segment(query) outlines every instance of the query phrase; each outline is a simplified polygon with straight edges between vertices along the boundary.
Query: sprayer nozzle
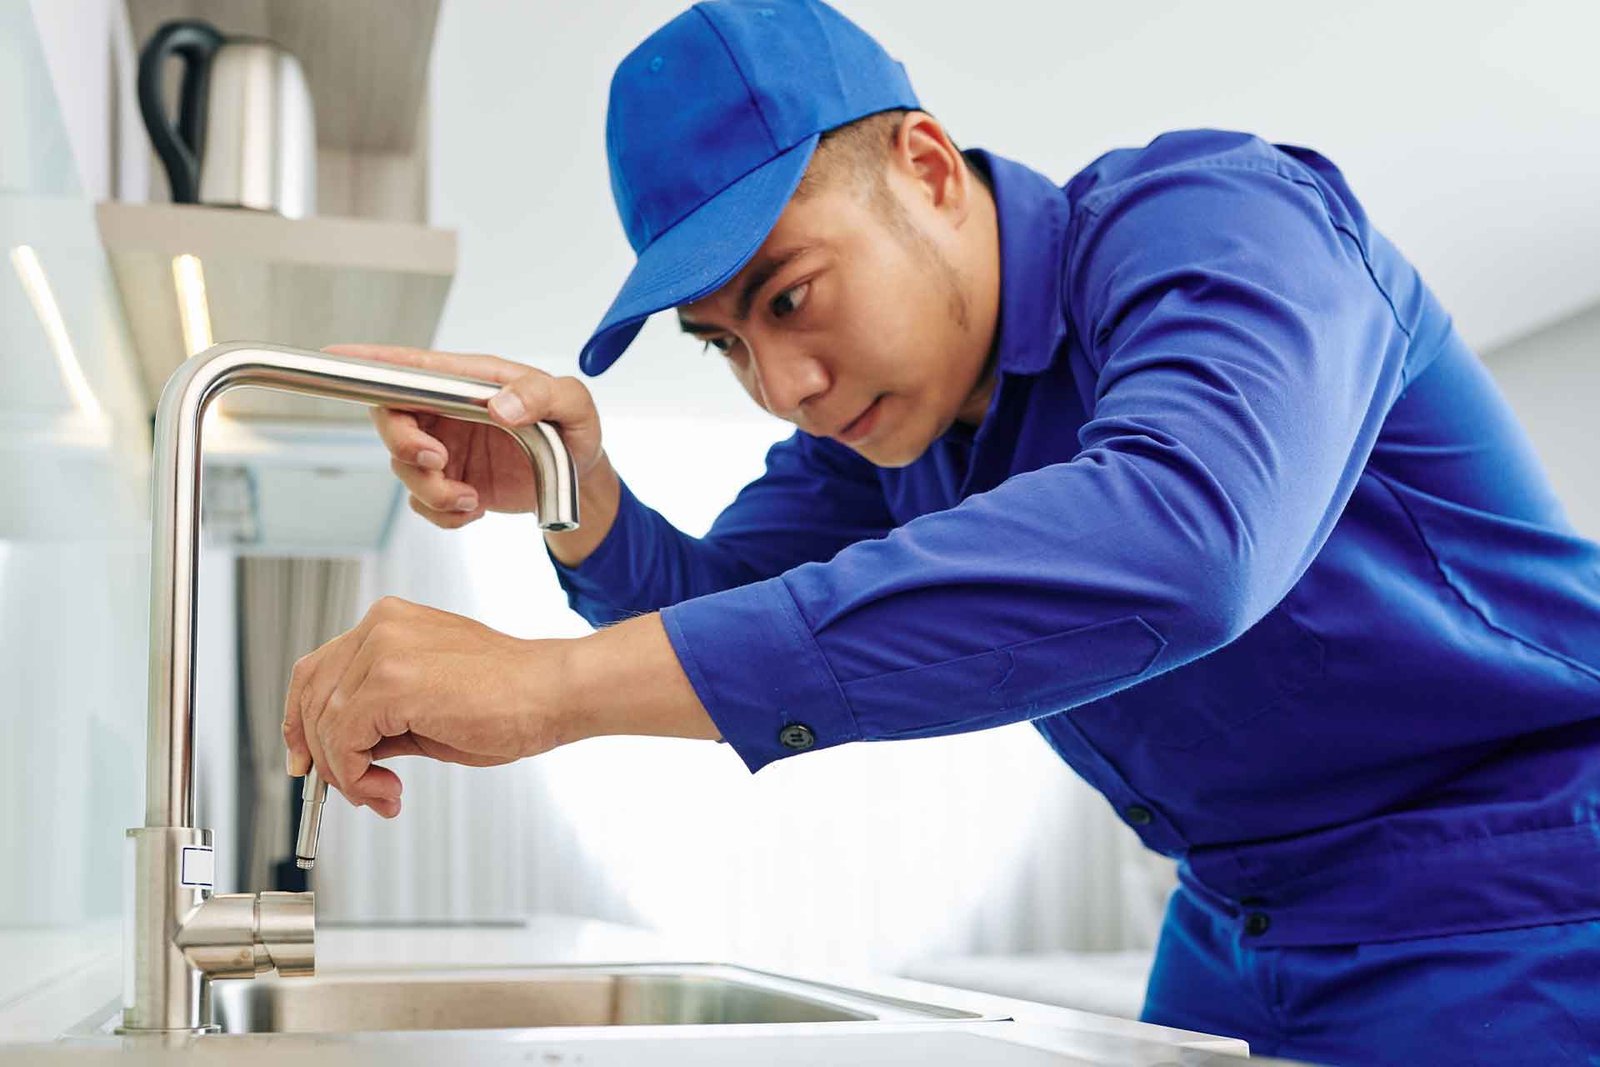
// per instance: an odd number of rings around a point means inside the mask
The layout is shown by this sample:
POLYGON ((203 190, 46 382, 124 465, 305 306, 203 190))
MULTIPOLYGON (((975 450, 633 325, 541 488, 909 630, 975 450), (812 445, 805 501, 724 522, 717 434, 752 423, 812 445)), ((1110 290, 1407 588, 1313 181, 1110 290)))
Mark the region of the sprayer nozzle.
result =
POLYGON ((304 778, 301 815, 296 850, 296 865, 305 871, 313 869, 317 853, 321 816, 328 786, 321 779, 314 766, 304 778))

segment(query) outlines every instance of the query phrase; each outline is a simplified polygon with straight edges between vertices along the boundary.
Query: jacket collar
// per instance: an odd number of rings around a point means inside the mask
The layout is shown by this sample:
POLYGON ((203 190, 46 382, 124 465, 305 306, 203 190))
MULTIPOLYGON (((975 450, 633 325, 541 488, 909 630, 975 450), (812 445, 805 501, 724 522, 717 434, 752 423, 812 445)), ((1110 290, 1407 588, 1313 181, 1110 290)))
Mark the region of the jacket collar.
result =
POLYGON ((1070 207, 1066 194, 1045 176, 1025 166, 980 149, 970 149, 963 155, 987 174, 997 207, 1001 266, 1000 312, 995 341, 996 369, 1007 374, 1037 374, 1050 367, 1069 328, 1064 305, 1064 271, 1070 207))

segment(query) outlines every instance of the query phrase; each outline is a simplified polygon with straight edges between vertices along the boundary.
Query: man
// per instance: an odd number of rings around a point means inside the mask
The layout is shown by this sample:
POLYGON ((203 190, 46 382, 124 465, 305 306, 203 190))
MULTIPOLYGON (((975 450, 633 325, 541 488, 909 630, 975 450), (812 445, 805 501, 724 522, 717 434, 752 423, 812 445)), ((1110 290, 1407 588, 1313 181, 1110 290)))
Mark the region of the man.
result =
MULTIPOLYGON (((624 733, 724 739, 751 768, 827 745, 965 731, 1028 719, 1151 847, 1181 861, 1144 1012, 1153 1021, 1247 1038, 1256 1050, 1329 1062, 1580 1061, 1600 1049, 1600 549, 1573 533, 1508 408, 1418 275, 1371 224, 1335 166, 1314 152, 1218 131, 1185 131, 1100 157, 1063 187, 1012 161, 956 147, 879 45, 820 2, 697 4, 625 57, 613 80, 607 139, 614 197, 639 261, 579 359, 587 374, 608 368, 652 312, 674 308, 684 331, 720 352, 755 402, 799 428, 701 540, 683 535, 630 494, 608 462, 586 388, 497 358, 346 345, 338 349, 502 382, 491 409, 503 425, 556 422, 579 466, 584 526, 546 539, 573 607, 606 629, 575 641, 518 641, 457 616, 391 599, 296 666, 284 725, 292 774, 316 765, 351 801, 394 816, 401 783, 375 760, 410 753, 477 765, 511 761, 590 735, 624 733)), ((381 411, 376 421, 415 511, 444 528, 534 506, 531 474, 504 433, 448 420, 381 411)))

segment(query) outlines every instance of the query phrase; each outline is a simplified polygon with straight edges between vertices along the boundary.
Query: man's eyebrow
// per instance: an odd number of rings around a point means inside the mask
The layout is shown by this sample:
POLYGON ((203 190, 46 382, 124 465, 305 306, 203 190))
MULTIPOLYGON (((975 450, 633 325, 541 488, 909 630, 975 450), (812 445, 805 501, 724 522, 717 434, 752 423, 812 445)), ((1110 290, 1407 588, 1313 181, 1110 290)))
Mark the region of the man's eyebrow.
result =
POLYGON ((742 322, 746 320, 755 296, 784 266, 808 250, 808 246, 798 246, 779 252, 757 262, 754 266, 741 289, 736 309, 736 320, 742 322))
MULTIPOLYGON (((736 306, 735 319, 742 323, 747 319, 755 296, 784 266, 811 249, 806 244, 777 252, 755 262, 741 288, 736 306)), ((678 317, 680 329, 687 334, 700 335, 719 333, 720 329, 712 325, 699 323, 684 317, 680 311, 678 317)))

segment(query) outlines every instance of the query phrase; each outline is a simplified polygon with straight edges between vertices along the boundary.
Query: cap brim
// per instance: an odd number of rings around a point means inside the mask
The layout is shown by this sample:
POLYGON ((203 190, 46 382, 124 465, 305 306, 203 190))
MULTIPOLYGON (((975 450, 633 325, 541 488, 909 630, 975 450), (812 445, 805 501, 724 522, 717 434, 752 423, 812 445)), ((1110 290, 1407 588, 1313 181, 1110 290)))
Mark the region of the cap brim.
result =
POLYGON ((802 179, 821 135, 813 135, 742 177, 656 238, 642 253, 615 300, 580 353, 579 365, 588 376, 599 375, 618 359, 651 314, 699 299, 721 288, 746 265, 766 239, 802 179))

